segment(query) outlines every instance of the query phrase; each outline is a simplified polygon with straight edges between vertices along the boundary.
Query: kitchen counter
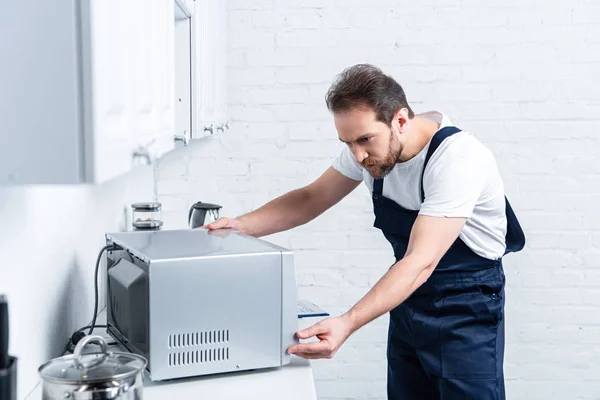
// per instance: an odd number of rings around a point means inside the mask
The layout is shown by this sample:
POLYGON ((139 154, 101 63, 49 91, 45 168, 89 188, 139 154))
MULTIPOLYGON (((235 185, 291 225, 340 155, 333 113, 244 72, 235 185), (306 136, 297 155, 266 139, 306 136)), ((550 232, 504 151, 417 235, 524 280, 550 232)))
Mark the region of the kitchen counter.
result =
MULTIPOLYGON (((309 360, 292 355, 290 364, 280 367, 250 371, 236 372, 158 382, 151 382, 146 373, 144 377, 144 400, 185 399, 190 399, 249 400, 282 400, 317 400, 311 364, 309 360)), ((40 400, 42 396, 42 387, 41 382, 25 400, 40 400)), ((311 317, 310 319, 299 319, 299 328, 304 328, 315 323, 319 320, 311 317)), ((95 333, 107 337, 109 337, 103 329, 97 329, 95 333)), ((98 319, 98 324, 104 324, 105 316, 103 312, 98 319)), ((122 351, 116 345, 109 348, 114 351, 122 351)))
POLYGON ((161 400, 169 398, 176 399, 190 399, 195 398, 228 400, 249 399, 264 400, 271 399, 308 400, 317 399, 314 384, 312 371, 308 360, 293 356, 291 364, 274 369, 235 373, 181 380, 174 382, 150 382, 145 379, 144 384, 144 399, 155 400, 161 400))

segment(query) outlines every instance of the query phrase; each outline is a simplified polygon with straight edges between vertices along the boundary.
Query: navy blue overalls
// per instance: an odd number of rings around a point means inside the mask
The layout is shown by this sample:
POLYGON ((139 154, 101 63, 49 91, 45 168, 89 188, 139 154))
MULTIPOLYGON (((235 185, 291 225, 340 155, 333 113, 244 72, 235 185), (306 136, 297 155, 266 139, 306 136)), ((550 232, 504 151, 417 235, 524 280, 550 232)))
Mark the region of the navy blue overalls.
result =
MULTIPOLYGON (((390 312, 387 355, 388 361, 387 391, 389 400, 427 400, 432 399, 455 400, 505 400, 503 372, 504 344, 504 290, 505 278, 502 266, 502 258, 491 260, 477 255, 458 237, 439 262, 430 278, 401 304, 390 312)), ((373 198, 375 217, 374 227, 380 228, 393 248, 396 261, 400 260, 406 252, 411 231, 419 210, 408 210, 383 195, 383 179, 375 179, 373 189, 373 198)), ((508 201, 505 196, 507 222, 506 253, 520 251, 525 245, 525 236, 508 201)), ((424 169, 432 155, 444 139, 460 131, 457 127, 445 127, 438 131, 432 139, 426 156, 424 169)), ((424 201, 423 183, 421 176, 421 196, 424 201)))

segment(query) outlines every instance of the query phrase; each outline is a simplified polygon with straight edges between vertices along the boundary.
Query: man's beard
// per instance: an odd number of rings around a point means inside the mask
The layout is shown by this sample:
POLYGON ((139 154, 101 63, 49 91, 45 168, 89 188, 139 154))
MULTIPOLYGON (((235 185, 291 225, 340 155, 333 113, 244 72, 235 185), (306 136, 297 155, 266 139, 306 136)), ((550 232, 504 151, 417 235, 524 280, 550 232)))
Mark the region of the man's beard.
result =
POLYGON ((387 156, 381 161, 372 162, 367 158, 361 163, 368 171, 371 176, 375 179, 382 179, 393 169, 400 158, 403 148, 402 144, 398 143, 392 131, 390 131, 390 138, 387 156))

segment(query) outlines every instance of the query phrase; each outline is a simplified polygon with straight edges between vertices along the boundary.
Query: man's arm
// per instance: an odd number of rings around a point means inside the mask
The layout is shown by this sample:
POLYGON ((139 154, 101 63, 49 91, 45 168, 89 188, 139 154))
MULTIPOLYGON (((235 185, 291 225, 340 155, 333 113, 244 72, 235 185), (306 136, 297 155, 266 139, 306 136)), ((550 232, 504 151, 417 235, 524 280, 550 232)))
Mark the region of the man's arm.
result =
POLYGON ((343 175, 331 166, 314 182, 306 186, 287 193, 271 201, 254 211, 234 219, 224 218, 207 226, 208 229, 234 228, 253 236, 259 237, 291 229, 309 222, 337 203, 351 192, 359 185, 360 181, 353 180, 343 175))
POLYGON ((315 325, 298 333, 299 338, 304 339, 317 335, 321 341, 307 344, 298 344, 290 347, 289 352, 307 358, 331 358, 347 338, 356 330, 394 308, 401 303, 413 292, 427 280, 437 265, 439 261, 459 235, 467 218, 454 218, 434 217, 419 215, 413 227, 405 257, 392 266, 386 273, 362 299, 346 313, 337 318, 326 319, 315 325))
POLYGON ((426 194, 424 203, 420 206, 419 215, 412 229, 406 256, 389 270, 367 295, 345 315, 351 322, 351 328, 355 330, 397 306, 428 279, 442 257, 459 235, 467 218, 471 216, 479 198, 490 181, 491 171, 495 169, 492 154, 478 140, 471 136, 463 136, 456 139, 453 144, 441 152, 435 161, 429 164, 423 178, 423 183, 426 194))
POLYGON ((346 317, 350 320, 352 332, 356 330, 399 305, 427 280, 433 272, 439 261, 459 235, 467 218, 448 218, 419 215, 412 229, 405 257, 395 264, 359 302, 347 312, 346 317))

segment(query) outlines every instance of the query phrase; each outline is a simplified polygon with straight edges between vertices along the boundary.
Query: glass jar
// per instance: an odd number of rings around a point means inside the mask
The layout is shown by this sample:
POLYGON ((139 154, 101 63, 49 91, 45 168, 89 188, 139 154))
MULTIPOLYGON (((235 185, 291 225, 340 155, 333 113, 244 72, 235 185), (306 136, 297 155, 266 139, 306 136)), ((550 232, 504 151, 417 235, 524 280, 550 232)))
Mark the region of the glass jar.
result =
POLYGON ((143 202, 141 203, 135 203, 131 205, 132 209, 132 225, 135 230, 158 230, 162 226, 161 213, 161 203, 155 202, 143 202))

